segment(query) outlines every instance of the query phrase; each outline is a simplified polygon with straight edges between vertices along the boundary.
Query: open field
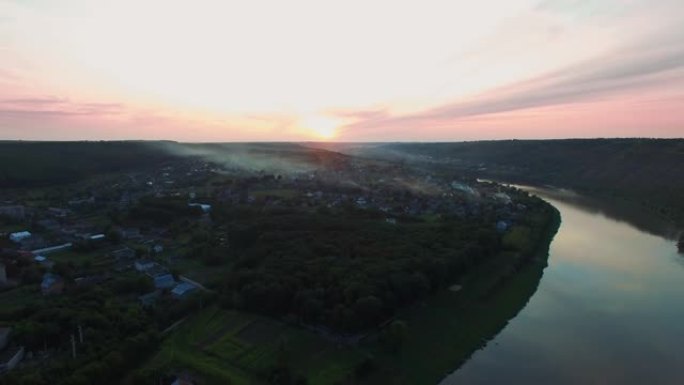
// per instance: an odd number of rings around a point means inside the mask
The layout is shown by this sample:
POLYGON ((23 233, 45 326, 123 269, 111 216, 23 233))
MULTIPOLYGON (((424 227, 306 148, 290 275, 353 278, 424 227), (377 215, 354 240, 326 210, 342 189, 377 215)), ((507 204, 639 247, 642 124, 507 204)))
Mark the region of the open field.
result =
POLYGON ((211 307, 191 317, 165 340, 157 354, 150 359, 144 367, 148 370, 158 370, 177 367, 185 369, 199 376, 207 384, 259 384, 267 371, 279 364, 286 364, 307 377, 310 384, 327 384, 336 382, 352 369, 363 357, 360 353, 348 348, 340 348, 312 333, 289 326, 281 322, 253 315, 211 307))

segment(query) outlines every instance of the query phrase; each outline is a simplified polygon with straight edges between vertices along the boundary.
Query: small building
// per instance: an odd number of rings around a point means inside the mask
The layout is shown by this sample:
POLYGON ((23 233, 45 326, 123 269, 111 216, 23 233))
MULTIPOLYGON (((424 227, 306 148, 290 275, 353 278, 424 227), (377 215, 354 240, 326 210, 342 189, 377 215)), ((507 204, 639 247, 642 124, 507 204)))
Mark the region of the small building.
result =
POLYGON ((136 270, 140 272, 144 272, 153 268, 156 264, 154 261, 146 259, 140 259, 135 261, 134 266, 136 270))
POLYGON ((74 283, 79 287, 89 287, 103 282, 107 279, 104 276, 100 275, 94 275, 90 276, 80 277, 74 279, 74 283))
POLYGON ((34 261, 40 265, 50 269, 53 267, 55 263, 46 257, 42 255, 38 255, 34 257, 34 261))
POLYGON ((49 208, 48 209, 48 213, 53 216, 56 217, 63 218, 68 216, 71 214, 71 210, 65 208, 61 208, 51 207, 49 208))
POLYGON ((123 238, 131 240, 132 239, 139 239, 143 236, 142 235, 139 228, 125 228, 120 231, 123 238))
POLYGON ((164 274, 158 275, 154 277, 153 278, 155 288, 160 289, 170 289, 176 285, 176 283, 174 278, 172 274, 168 273, 164 274))
POLYGON ((59 276, 55 274, 50 273, 46 273, 43 278, 43 280, 41 283, 41 290, 44 295, 48 295, 59 294, 63 291, 64 285, 64 280, 59 276))
POLYGON ((135 250, 132 249, 127 247, 124 247, 124 248, 116 250, 112 252, 111 253, 112 256, 118 260, 125 260, 132 259, 136 256, 135 250))
POLYGON ((193 285, 187 282, 182 282, 177 285, 174 288, 171 292, 171 293, 176 299, 180 299, 184 297, 191 292, 197 288, 193 285))
POLYGON ((106 238, 105 234, 94 234, 96 235, 91 235, 89 238, 90 241, 98 241, 103 240, 106 238))
POLYGON ((0 262, 0 287, 8 284, 6 269, 5 264, 0 262))
POLYGON ((38 225, 47 230, 54 232, 58 232, 61 228, 61 224, 57 221, 54 219, 42 219, 37 222, 38 225))
POLYGON ((496 223, 496 227, 497 231, 502 233, 507 231, 509 227, 509 223, 503 220, 501 220, 496 223))
POLYGON ((208 213, 211 211, 212 207, 212 206, 208 204, 196 203, 191 203, 187 205, 190 207, 199 207, 202 211, 204 213, 208 213))
POLYGON ((33 235, 28 231, 23 231, 19 232, 11 233, 9 237, 11 241, 16 242, 14 243, 19 243, 31 237, 33 235))
POLYGON ((24 205, 8 205, 6 206, 0 206, 0 216, 9 217, 15 219, 24 219, 26 215, 26 211, 24 205))
POLYGON ((0 350, 2 350, 6 347, 9 340, 9 337, 12 331, 12 328, 8 327, 0 327, 0 350))
POLYGON ((71 243, 65 243, 65 244, 37 249, 30 252, 35 255, 40 255, 52 253, 68 249, 72 247, 74 245, 71 243))
POLYGON ((141 306, 146 307, 150 307, 155 305, 157 300, 159 299, 161 293, 157 290, 150 293, 145 294, 138 297, 139 303, 140 301, 141 306))
POLYGON ((512 200, 508 194, 502 192, 498 192, 493 195, 494 199, 495 199, 502 202, 507 205, 511 204, 512 202, 512 200))
POLYGON ((0 373, 4 373, 11 370, 17 366, 21 361, 24 357, 25 351, 23 346, 19 346, 21 347, 16 347, 7 349, 0 354, 0 373))
POLYGON ((193 383, 188 375, 181 375, 180 377, 179 375, 176 379, 171 385, 193 385, 193 383))

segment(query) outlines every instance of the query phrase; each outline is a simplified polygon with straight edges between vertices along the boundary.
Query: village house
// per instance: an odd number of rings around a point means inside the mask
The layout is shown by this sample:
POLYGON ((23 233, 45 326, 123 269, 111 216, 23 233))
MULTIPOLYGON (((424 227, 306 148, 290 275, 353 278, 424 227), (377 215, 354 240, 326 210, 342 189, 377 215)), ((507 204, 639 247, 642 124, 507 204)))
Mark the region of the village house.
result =
POLYGON ((9 282, 8 282, 6 270, 6 267, 4 263, 0 263, 0 287, 2 287, 7 286, 9 282))
POLYGON ((496 228, 498 232, 502 233, 507 231, 509 227, 509 223, 503 220, 499 220, 496 224, 496 228))
POLYGON ((170 385, 193 385, 193 383, 189 378, 188 376, 184 375, 176 378, 176 380, 170 385))
POLYGON ((0 206, 0 216, 10 217, 11 218, 20 220, 25 218, 26 212, 25 207, 21 205, 9 205, 5 206, 0 206))
POLYGON ((120 231, 123 238, 129 240, 142 238, 141 234, 140 229, 136 228, 125 228, 120 231))
POLYGON ((212 206, 208 204, 196 203, 189 203, 188 206, 191 207, 199 207, 202 211, 204 213, 209 213, 211 210, 212 206))
POLYGON ((7 346, 9 339, 9 337, 12 331, 12 328, 8 327, 0 327, 0 350, 2 350, 7 346))
POLYGON ((68 249, 72 247, 74 245, 71 243, 65 243, 65 244, 48 247, 32 250, 31 253, 35 255, 39 255, 48 254, 68 249))
POLYGON ((138 299, 142 307, 150 307, 155 305, 161 294, 161 292, 157 290, 154 291, 140 296, 139 295, 138 299))
POLYGON ((174 279, 172 274, 168 273, 164 274, 161 274, 154 277, 153 276, 153 280, 155 288, 160 289, 170 289, 176 285, 175 279, 174 279))
POLYGON ((193 285, 187 282, 182 282, 177 285, 174 288, 171 292, 172 295, 177 299, 181 299, 196 289, 197 288, 193 285))
POLYGON ((120 261, 123 260, 127 260, 132 259, 136 256, 135 250, 132 249, 127 247, 125 247, 111 252, 110 255, 120 261))
POLYGON ((50 273, 46 273, 43 278, 41 285, 41 291, 43 295, 50 295, 61 294, 64 288, 64 280, 59 276, 55 274, 50 273))
POLYGON ((15 232, 10 234, 9 239, 15 243, 19 243, 31 237, 33 235, 28 231, 21 231, 19 232, 15 232))
POLYGON ((79 277, 74 279, 74 282, 77 286, 82 287, 87 287, 95 285, 105 281, 106 279, 104 276, 100 275, 91 275, 93 276, 79 277))
POLYGON ((34 261, 40 265, 46 267, 47 269, 51 269, 54 265, 54 262, 50 260, 46 257, 42 255, 38 255, 34 257, 34 261))
POLYGON ((144 272, 151 269, 155 266, 158 265, 154 261, 146 259, 140 259, 135 261, 134 266, 136 271, 140 272, 144 272))
POLYGON ((71 210, 63 208, 50 207, 49 209, 48 207, 48 213, 53 216, 56 217, 63 218, 68 216, 71 214, 71 210))
POLYGON ((23 346, 18 347, 12 347, 0 352, 0 373, 4 373, 11 370, 17 366, 21 361, 24 357, 25 351, 23 346))
POLYGON ((42 219, 37 222, 39 226, 40 226, 45 229, 53 232, 57 232, 61 227, 60 223, 54 219, 42 219))
POLYGON ((169 289, 173 288, 177 284, 172 274, 165 267, 155 263, 152 267, 147 269, 144 273, 152 279, 156 289, 169 289))

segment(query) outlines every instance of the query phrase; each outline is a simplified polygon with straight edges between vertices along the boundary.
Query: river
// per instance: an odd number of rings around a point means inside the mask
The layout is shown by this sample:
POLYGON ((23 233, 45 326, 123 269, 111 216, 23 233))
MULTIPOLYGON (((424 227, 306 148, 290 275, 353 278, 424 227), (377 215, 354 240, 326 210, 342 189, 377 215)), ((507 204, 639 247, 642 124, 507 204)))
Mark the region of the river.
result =
MULTIPOLYGON (((533 190, 540 196, 555 206, 561 213, 562 223, 551 245, 548 263, 537 291, 516 317, 482 349, 476 352, 463 366, 443 380, 440 385, 486 384, 684 384, 684 255, 678 254, 672 236, 673 232, 652 218, 632 224, 616 214, 615 209, 603 210, 595 202, 591 204, 550 190, 533 190)), ((635 216, 631 211, 625 218, 635 216)))

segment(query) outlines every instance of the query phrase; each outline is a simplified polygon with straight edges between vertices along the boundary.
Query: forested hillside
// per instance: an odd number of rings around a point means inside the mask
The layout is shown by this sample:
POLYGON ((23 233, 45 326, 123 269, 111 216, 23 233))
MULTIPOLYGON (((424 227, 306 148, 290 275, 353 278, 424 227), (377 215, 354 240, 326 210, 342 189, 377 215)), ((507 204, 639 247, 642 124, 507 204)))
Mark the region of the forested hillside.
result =
POLYGON ((574 189, 613 198, 623 198, 643 204, 676 221, 681 225, 684 221, 684 139, 577 139, 573 140, 496 141, 449 143, 406 143, 386 144, 369 151, 378 154, 382 151, 386 154, 406 154, 430 161, 448 161, 455 167, 462 168, 479 176, 513 182, 546 184, 574 189))
POLYGON ((31 142, 5 141, 0 143, 0 187, 6 188, 21 187, 40 187, 74 182, 113 172, 136 171, 158 167, 172 161, 192 157, 224 166, 255 171, 262 170, 273 172, 301 171, 320 168, 337 169, 347 167, 350 161, 348 156, 325 150, 306 147, 290 143, 181 143, 166 141, 59 142, 31 142))
POLYGON ((105 173, 152 167, 173 159, 172 154, 159 148, 150 146, 148 142, 127 141, 113 142, 15 142, 0 142, 0 187, 4 188, 15 187, 29 187, 46 186, 63 183, 68 183, 89 178, 105 173))

